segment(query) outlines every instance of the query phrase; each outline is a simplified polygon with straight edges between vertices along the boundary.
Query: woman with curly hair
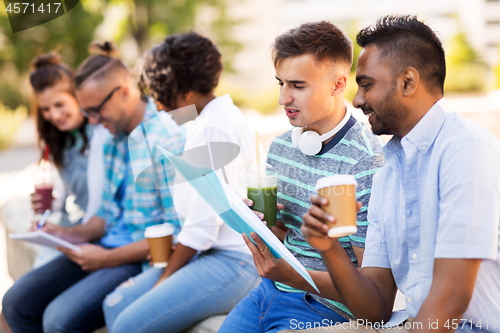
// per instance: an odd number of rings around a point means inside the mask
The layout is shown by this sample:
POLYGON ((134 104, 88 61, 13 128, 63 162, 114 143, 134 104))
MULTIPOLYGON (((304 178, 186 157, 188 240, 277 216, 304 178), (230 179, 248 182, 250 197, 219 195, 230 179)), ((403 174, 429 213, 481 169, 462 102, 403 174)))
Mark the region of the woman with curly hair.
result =
MULTIPOLYGON (((125 332, 178 332, 209 316, 228 313, 260 280, 251 255, 241 236, 225 224, 187 183, 174 182, 173 193, 174 205, 183 225, 178 237, 178 244, 165 269, 153 268, 133 278, 108 295, 103 306, 107 326, 110 333, 125 332)), ((170 36, 161 44, 155 47, 145 56, 140 80, 156 100, 158 107, 168 112, 178 108, 194 106, 196 110, 194 122, 187 128, 184 154, 189 154, 191 149, 205 146, 209 142, 231 142, 241 147, 239 156, 225 167, 225 177, 220 170, 216 172, 221 180, 227 179, 230 187, 243 199, 246 195, 246 188, 242 176, 247 166, 251 164, 255 157, 252 134, 241 112, 234 104, 229 95, 216 97, 214 93, 222 70, 221 55, 214 44, 208 39, 194 32, 170 36)))

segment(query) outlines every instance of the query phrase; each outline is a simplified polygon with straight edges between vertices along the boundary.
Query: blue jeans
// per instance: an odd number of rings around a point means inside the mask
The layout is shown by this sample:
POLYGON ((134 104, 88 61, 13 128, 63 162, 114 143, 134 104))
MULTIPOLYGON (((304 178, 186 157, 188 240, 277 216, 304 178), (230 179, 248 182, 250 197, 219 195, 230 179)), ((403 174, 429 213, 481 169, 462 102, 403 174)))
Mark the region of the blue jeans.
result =
POLYGON ((14 333, 47 332, 91 332, 105 325, 102 310, 102 303, 106 295, 122 282, 141 272, 140 264, 131 264, 102 269, 89 273, 85 272, 75 263, 64 256, 60 256, 46 264, 28 273, 15 282, 4 296, 2 303, 4 316, 8 324, 14 333))
POLYGON ((197 255, 186 265, 177 271, 153 289, 151 289, 162 274, 163 269, 153 268, 125 282, 112 293, 106 297, 103 307, 107 327, 110 333, 137 332, 178 332, 209 316, 228 313, 260 280, 251 255, 234 251, 218 250, 208 250, 197 255))
POLYGON ((272 281, 264 278, 261 284, 257 287, 231 311, 217 333, 235 333, 239 332, 246 333, 261 332, 272 333, 287 329, 307 328, 308 323, 313 327, 333 325, 337 322, 344 322, 348 320, 326 307, 305 293, 289 293, 280 291, 276 289, 272 281))

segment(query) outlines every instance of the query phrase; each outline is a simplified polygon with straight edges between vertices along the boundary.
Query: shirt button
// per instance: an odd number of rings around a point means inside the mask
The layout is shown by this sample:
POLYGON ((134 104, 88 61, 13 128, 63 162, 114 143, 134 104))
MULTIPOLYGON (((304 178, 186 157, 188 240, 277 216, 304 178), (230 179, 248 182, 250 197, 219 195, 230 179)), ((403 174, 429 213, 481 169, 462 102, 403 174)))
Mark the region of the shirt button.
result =
POLYGON ((408 297, 407 300, 410 304, 412 302, 412 298, 410 297, 408 297))
POLYGON ((425 151, 427 148, 426 146, 422 146, 421 149, 425 151))
POLYGON ((402 217, 403 220, 406 220, 406 216, 404 214, 402 217))
POLYGON ((415 253, 413 253, 412 258, 415 259, 419 256, 415 253))

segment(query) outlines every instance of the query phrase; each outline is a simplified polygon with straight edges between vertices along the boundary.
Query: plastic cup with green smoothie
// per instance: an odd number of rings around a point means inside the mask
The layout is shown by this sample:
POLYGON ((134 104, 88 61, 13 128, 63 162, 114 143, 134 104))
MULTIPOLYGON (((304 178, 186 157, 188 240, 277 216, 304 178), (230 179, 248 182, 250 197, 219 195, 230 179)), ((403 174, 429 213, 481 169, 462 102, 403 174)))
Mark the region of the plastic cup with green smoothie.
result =
POLYGON ((277 190, 278 174, 271 165, 266 163, 262 164, 256 164, 249 167, 245 172, 245 178, 247 186, 247 198, 253 201, 252 210, 258 211, 264 214, 264 220, 266 221, 269 228, 276 225, 277 205, 277 190))

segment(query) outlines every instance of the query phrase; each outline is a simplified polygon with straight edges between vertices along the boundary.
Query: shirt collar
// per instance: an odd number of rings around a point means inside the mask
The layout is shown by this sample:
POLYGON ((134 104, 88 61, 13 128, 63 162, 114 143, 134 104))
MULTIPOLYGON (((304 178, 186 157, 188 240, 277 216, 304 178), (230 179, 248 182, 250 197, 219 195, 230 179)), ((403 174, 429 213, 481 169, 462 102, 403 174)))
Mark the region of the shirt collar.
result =
MULTIPOLYGON (((156 105, 154 101, 151 97, 148 97, 148 99, 143 119, 141 122, 142 123, 146 122, 151 119, 157 116, 158 112, 156 105)), ((115 141, 119 141, 128 139, 129 134, 125 133, 124 131, 120 131, 120 132, 114 135, 113 136, 115 141)))
POLYGON ((426 153, 432 145, 440 131, 443 125, 447 115, 450 111, 445 99, 443 98, 434 104, 415 126, 411 130, 405 137, 401 138, 394 136, 383 149, 384 155, 388 157, 394 153, 402 147, 401 140, 407 140, 413 144, 421 153, 426 153))
POLYGON ((200 119, 199 121, 209 116, 210 115, 207 115, 213 111, 221 110, 220 109, 225 107, 225 105, 233 105, 233 102, 229 94, 225 94, 225 95, 217 97, 212 100, 204 107, 202 111, 199 115, 195 120, 200 119))
POLYGON ((142 122, 145 122, 151 119, 157 115, 158 111, 156 105, 154 101, 151 97, 148 97, 148 101, 147 103, 145 113, 142 122))

